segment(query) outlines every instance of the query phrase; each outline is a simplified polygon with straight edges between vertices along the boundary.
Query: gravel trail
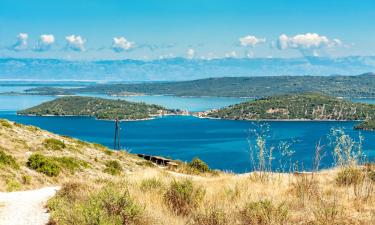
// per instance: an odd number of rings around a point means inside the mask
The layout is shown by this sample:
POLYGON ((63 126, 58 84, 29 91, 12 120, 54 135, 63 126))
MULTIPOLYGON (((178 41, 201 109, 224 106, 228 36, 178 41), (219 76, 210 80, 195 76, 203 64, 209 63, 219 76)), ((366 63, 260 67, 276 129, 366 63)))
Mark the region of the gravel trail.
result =
POLYGON ((49 215, 45 207, 47 200, 55 195, 59 187, 47 187, 39 189, 26 191, 14 192, 0 192, 0 225, 45 225, 49 219, 49 215))

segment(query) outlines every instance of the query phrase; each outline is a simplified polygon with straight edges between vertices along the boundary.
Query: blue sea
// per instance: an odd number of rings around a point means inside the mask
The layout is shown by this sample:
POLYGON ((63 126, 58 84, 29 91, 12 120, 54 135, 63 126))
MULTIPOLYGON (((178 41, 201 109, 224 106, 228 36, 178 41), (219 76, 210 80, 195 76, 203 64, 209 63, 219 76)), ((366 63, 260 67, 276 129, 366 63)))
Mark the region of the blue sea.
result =
MULTIPOLYGON (((279 169, 289 161, 281 153, 279 146, 284 145, 290 145, 290 151, 294 152, 291 157, 291 161, 297 163, 300 170, 311 170, 316 144, 320 142, 324 156, 321 162, 321 168, 327 168, 333 165, 332 153, 331 129, 342 128, 354 141, 359 141, 359 135, 363 136, 363 150, 369 160, 373 161, 375 157, 375 132, 353 130, 354 122, 315 122, 309 121, 287 122, 260 122, 201 119, 189 116, 170 116, 143 121, 121 122, 121 147, 131 152, 165 156, 189 162, 193 157, 199 157, 208 163, 211 168, 240 173, 251 171, 253 167, 250 158, 250 153, 256 137, 253 130, 261 131, 260 126, 267 126, 269 131, 264 133, 266 140, 266 145, 273 148, 273 170, 279 169)), ((114 123, 110 121, 102 121, 86 117, 32 117, 16 115, 17 110, 27 108, 55 98, 54 96, 0 95, 0 118, 4 118, 24 124, 34 125, 58 134, 71 136, 82 140, 99 143, 111 148, 113 144, 114 123)), ((199 111, 214 108, 218 108, 244 101, 248 101, 250 99, 230 98, 187 98, 167 96, 134 96, 123 98, 132 101, 139 101, 163 105, 169 108, 180 108, 192 111, 199 111)))

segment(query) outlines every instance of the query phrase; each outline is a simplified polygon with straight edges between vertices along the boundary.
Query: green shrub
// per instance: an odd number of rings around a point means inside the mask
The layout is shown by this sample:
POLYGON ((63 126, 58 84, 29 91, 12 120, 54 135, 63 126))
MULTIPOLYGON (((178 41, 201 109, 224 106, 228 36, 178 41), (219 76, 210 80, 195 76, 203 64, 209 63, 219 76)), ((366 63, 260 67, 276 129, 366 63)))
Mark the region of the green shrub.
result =
POLYGON ((164 196, 166 202, 172 211, 178 215, 187 215, 197 208, 201 201, 202 201, 205 194, 205 190, 201 187, 195 187, 191 180, 185 179, 187 180, 177 181, 176 180, 172 182, 164 196))
POLYGON ((0 119, 0 125, 4 126, 2 127, 11 128, 12 126, 12 124, 7 121, 8 120, 0 119))
POLYGON ((32 169, 36 170, 36 171, 44 174, 48 176, 58 176, 60 172, 61 169, 56 162, 45 156, 40 154, 32 154, 29 158, 27 162, 27 166, 32 169))
POLYGON ((198 213, 193 216, 192 221, 190 224, 195 225, 225 225, 230 224, 228 221, 227 216, 224 211, 219 209, 215 207, 210 207, 203 213, 198 213))
POLYGON ((111 156, 109 155, 113 155, 113 151, 109 150, 110 149, 105 149, 104 152, 105 154, 111 156))
POLYGON ((107 225, 123 225, 127 224, 134 225, 139 225, 148 224, 147 219, 144 215, 144 211, 142 207, 135 203, 128 191, 120 187, 116 187, 111 185, 105 187, 99 191, 95 190, 89 190, 83 191, 87 194, 83 197, 79 194, 81 185, 73 185, 65 186, 59 191, 57 195, 48 202, 48 207, 51 212, 51 223, 65 225, 75 224, 90 225, 96 224, 107 225))
POLYGON ((46 148, 52 150, 61 150, 65 148, 66 146, 64 142, 57 139, 52 138, 48 138, 44 140, 43 144, 45 147, 46 148))
POLYGON ((198 158, 194 158, 188 165, 192 168, 197 170, 198 171, 203 173, 211 171, 210 170, 208 166, 205 162, 198 158))
POLYGON ((155 167, 155 166, 151 161, 143 160, 141 161, 136 162, 137 165, 144 167, 155 167))
POLYGON ((118 161, 116 160, 110 160, 108 161, 107 161, 105 165, 107 167, 104 170, 104 172, 108 173, 112 175, 119 175, 122 171, 122 167, 118 161))
POLYGON ((275 206, 272 202, 268 200, 259 201, 247 203, 241 211, 240 209, 240 219, 243 224, 266 225, 286 224, 288 217, 288 211, 284 204, 282 204, 275 206))
POLYGON ((57 162, 60 166, 62 168, 67 169, 72 173, 73 173, 77 170, 82 168, 80 167, 87 168, 89 167, 89 165, 87 162, 80 160, 79 160, 73 157, 69 157, 63 156, 65 157, 54 157, 53 160, 57 162))
POLYGON ((0 148, 0 165, 4 165, 9 166, 15 169, 19 169, 19 166, 16 160, 13 156, 7 154, 2 150, 0 148))
POLYGON ((359 168, 349 167, 343 167, 338 173, 335 180, 338 185, 341 186, 355 185, 360 183, 364 178, 364 174, 359 168))
POLYGON ((143 191, 157 190, 161 190, 164 189, 164 184, 160 179, 154 178, 148 178, 150 179, 146 179, 142 180, 141 184, 140 185, 140 189, 143 191))
POLYGON ((22 178, 22 184, 27 185, 31 184, 32 177, 29 175, 23 175, 22 178))
POLYGON ((5 189, 9 192, 13 191, 17 191, 21 189, 21 185, 17 180, 13 179, 8 179, 6 182, 7 188, 5 189))

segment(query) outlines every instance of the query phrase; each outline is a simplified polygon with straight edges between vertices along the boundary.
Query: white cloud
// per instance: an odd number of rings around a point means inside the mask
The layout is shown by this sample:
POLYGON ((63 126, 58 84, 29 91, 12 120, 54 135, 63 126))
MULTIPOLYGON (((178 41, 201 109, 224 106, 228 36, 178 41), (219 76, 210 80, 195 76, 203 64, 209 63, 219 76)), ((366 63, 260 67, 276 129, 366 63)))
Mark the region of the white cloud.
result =
POLYGON ((191 48, 189 50, 188 48, 186 55, 187 53, 187 58, 191 59, 194 58, 195 54, 195 50, 191 48))
POLYGON ((28 43, 28 34, 26 33, 19 33, 17 36, 17 41, 13 46, 12 48, 17 51, 23 50, 27 49, 28 43))
POLYGON ((226 59, 227 58, 236 58, 237 56, 237 55, 236 51, 232 51, 225 54, 226 59))
POLYGON ((114 51, 119 52, 125 51, 130 49, 134 47, 134 43, 129 41, 124 37, 114 37, 113 39, 112 48, 114 51))
POLYGON ((277 47, 281 50, 287 49, 288 47, 289 37, 287 35, 283 34, 281 35, 280 35, 277 43, 277 47))
POLYGON ((168 54, 161 55, 160 54, 159 59, 168 59, 173 58, 176 56, 172 53, 168 53, 168 54))
POLYGON ((247 36, 239 38, 239 39, 241 46, 249 47, 247 46, 253 47, 258 44, 265 43, 266 39, 264 38, 258 38, 254 36, 250 35, 247 35, 247 36))
POLYGON ((82 36, 76 35, 69 35, 71 36, 66 36, 65 38, 67 42, 67 48, 68 48, 75 51, 85 51, 85 46, 86 40, 81 37, 82 36))
POLYGON ((40 35, 39 39, 35 48, 35 50, 40 51, 45 51, 50 49, 52 45, 55 41, 55 39, 54 35, 50 34, 42 34, 44 35, 40 35))
POLYGON ((334 47, 341 46, 342 44, 341 40, 337 39, 332 40, 325 36, 322 36, 316 33, 308 33, 304 34, 299 34, 292 37, 288 37, 288 36, 284 34, 280 35, 277 43, 277 47, 281 50, 283 50, 289 48, 302 50, 317 49, 327 47, 332 48, 330 47, 334 47))

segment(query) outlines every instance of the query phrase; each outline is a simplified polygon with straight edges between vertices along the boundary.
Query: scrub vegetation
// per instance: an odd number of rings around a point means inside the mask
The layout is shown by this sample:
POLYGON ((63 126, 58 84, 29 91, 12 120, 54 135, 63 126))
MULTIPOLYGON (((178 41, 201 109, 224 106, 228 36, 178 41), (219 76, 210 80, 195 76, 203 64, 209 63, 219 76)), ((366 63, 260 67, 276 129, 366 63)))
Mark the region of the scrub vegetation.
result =
POLYGON ((40 105, 24 110, 18 112, 19 114, 28 115, 38 115, 45 116, 43 115, 66 116, 87 116, 94 117, 98 119, 110 119, 112 120, 117 118, 121 120, 132 120, 147 119, 165 114, 174 113, 170 110, 168 110, 161 106, 150 104, 129 102, 124 100, 114 100, 91 97, 86 97, 73 96, 69 97, 64 97, 40 104, 40 105))
POLYGON ((211 117, 228 119, 249 120, 362 120, 375 118, 375 106, 370 104, 358 103, 354 103, 349 101, 315 93, 308 93, 304 94, 296 94, 269 97, 230 106, 216 111, 208 112, 207 116, 211 117))

